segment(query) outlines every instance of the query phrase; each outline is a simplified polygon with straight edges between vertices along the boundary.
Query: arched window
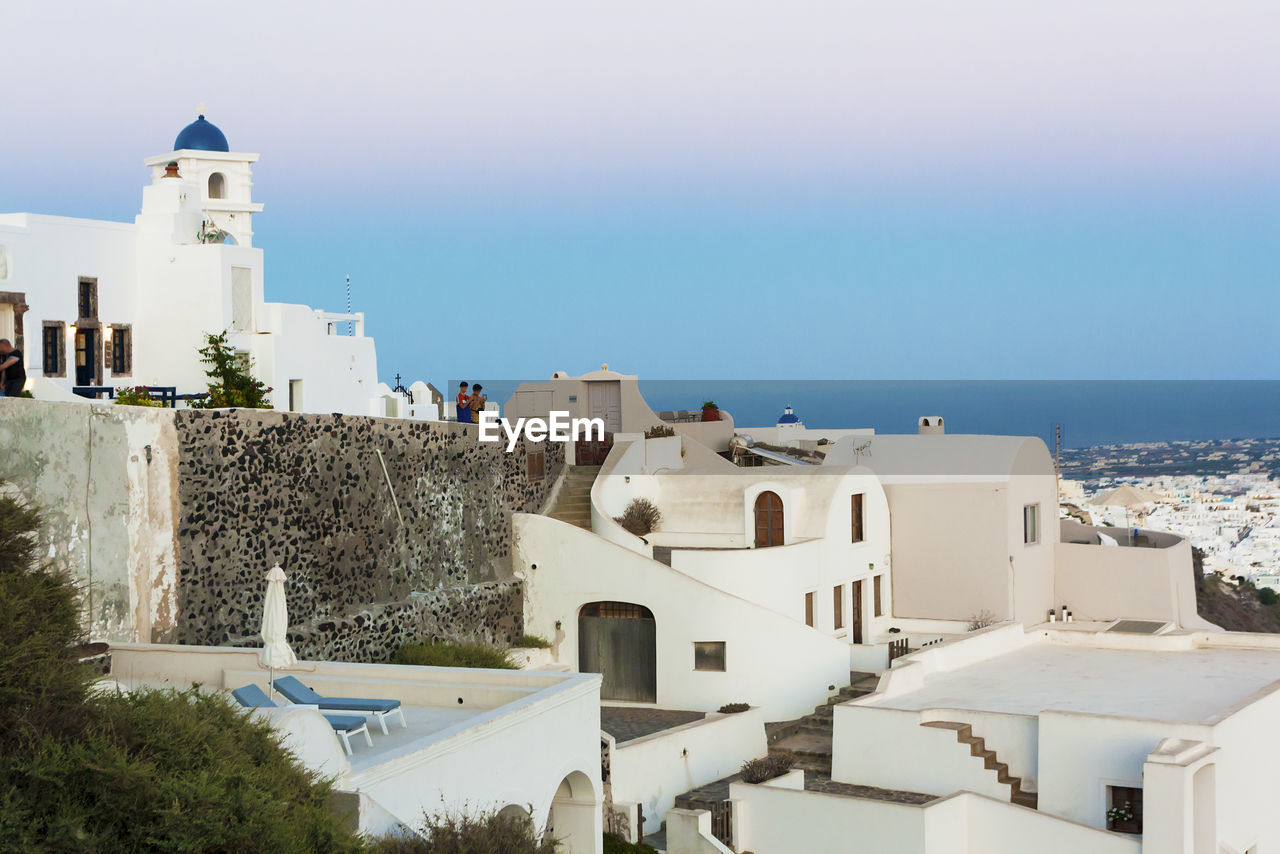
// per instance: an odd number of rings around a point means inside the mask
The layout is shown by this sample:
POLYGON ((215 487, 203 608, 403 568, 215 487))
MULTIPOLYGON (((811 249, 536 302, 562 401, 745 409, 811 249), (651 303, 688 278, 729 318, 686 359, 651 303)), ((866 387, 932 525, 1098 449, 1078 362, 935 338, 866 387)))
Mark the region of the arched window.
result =
POLYGON ((784 517, 782 500, 775 492, 765 491, 756 496, 754 508, 755 536, 755 544, 756 548, 784 545, 784 517))
POLYGON ((213 199, 219 199, 224 198, 225 186, 225 179, 222 173, 214 172, 209 176, 208 185, 208 198, 213 199))

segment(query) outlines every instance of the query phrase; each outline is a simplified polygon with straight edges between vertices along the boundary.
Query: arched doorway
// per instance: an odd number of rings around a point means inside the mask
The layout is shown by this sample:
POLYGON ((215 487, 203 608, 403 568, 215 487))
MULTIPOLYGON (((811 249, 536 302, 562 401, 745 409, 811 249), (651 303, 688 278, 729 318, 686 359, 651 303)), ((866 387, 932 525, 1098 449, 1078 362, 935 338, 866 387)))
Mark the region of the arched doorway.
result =
POLYGON ((773 491, 764 491, 757 496, 754 505, 755 547, 760 548, 784 545, 784 517, 782 499, 773 491))
POLYGON ((560 841, 560 850, 570 854, 584 854, 595 851, 602 834, 602 813, 591 780, 582 771, 575 771, 566 776, 559 785, 551 804, 546 831, 548 835, 560 841))
POLYGON ((601 699, 656 702, 656 624, 653 614, 648 608, 638 604, 610 601, 589 603, 581 608, 579 616, 579 671, 599 673, 603 676, 601 699))

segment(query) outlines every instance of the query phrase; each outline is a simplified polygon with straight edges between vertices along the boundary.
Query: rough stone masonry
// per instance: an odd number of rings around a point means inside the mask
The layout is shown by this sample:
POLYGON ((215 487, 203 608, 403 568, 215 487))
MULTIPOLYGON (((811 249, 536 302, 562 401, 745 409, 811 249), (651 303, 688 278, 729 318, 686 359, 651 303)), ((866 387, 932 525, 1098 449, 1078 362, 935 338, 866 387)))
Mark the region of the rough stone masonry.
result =
POLYGON ((538 511, 564 463, 564 444, 523 442, 510 454, 497 444, 480 443, 461 425, 386 419, 241 410, 177 412, 179 508, 179 640, 199 644, 256 643, 265 571, 278 562, 286 569, 292 640, 300 657, 384 660, 402 641, 422 637, 473 637, 502 643, 522 631, 521 587, 511 579, 511 513, 538 511), (545 452, 545 475, 531 480, 527 453, 545 452))

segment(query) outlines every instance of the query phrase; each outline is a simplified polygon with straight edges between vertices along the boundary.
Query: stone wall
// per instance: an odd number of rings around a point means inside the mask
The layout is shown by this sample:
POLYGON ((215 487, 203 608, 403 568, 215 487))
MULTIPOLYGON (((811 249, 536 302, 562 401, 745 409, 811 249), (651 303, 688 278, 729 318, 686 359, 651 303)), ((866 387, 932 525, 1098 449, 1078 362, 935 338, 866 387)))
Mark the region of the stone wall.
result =
POLYGON ((498 583, 512 578, 512 511, 538 512, 563 466, 564 444, 520 445, 509 455, 501 443, 478 443, 472 426, 402 420, 241 410, 210 411, 186 410, 177 413, 180 513, 178 522, 180 639, 189 643, 236 643, 252 639, 259 627, 265 573, 277 561, 286 571, 291 630, 297 633, 299 656, 381 659, 411 636, 483 637, 497 641, 518 633, 521 614, 519 585, 498 583), (545 476, 537 481, 527 477, 527 450, 546 453, 545 476))

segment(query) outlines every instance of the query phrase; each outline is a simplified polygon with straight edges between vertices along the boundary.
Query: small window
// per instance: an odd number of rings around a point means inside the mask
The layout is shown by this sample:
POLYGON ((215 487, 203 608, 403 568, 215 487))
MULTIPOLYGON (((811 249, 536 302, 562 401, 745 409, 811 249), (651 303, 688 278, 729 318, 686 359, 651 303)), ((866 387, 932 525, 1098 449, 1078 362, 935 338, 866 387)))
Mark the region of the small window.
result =
POLYGON ((726 643, 721 641, 713 642, 694 642, 694 671, 709 671, 724 672, 726 668, 726 643))
POLYGON ((1024 505, 1024 544, 1037 544, 1040 540, 1038 517, 1039 505, 1037 504, 1024 505))
POLYGON ((289 412, 299 412, 303 411, 303 380, 297 379, 292 379, 289 381, 288 392, 289 396, 288 405, 289 412))
POLYGON ((131 358, 132 354, 131 325, 127 324, 117 324, 110 327, 111 335, 111 371, 113 376, 131 376, 131 358))
POLYGON ((1141 834, 1143 825, 1143 791, 1141 787, 1107 786, 1107 830, 1122 833, 1141 834))
POLYGON ((81 278, 78 283, 78 320, 93 320, 98 318, 98 295, 96 278, 81 278))
POLYGON ((65 377, 66 343, 66 336, 65 323, 58 321, 44 321, 43 328, 42 351, 42 371, 45 376, 52 377, 65 377))
POLYGON ((882 582, 883 575, 877 575, 873 577, 873 594, 874 616, 879 617, 883 616, 882 582))
POLYGON ((843 600, 844 596, 844 585, 836 585, 833 589, 833 627, 838 630, 844 628, 843 600))
POLYGON ((814 599, 815 595, 813 592, 805 593, 805 624, 811 627, 815 626, 814 617, 814 599))
POLYGON ((863 542, 864 537, 864 494, 856 494, 851 496, 851 541, 855 543, 863 542))
POLYGON ((209 176, 208 185, 208 198, 213 199, 223 199, 225 190, 225 179, 222 173, 214 172, 209 176))
POLYGON ((530 481, 537 481, 542 480, 545 476, 545 451, 537 451, 527 453, 527 476, 530 481))

